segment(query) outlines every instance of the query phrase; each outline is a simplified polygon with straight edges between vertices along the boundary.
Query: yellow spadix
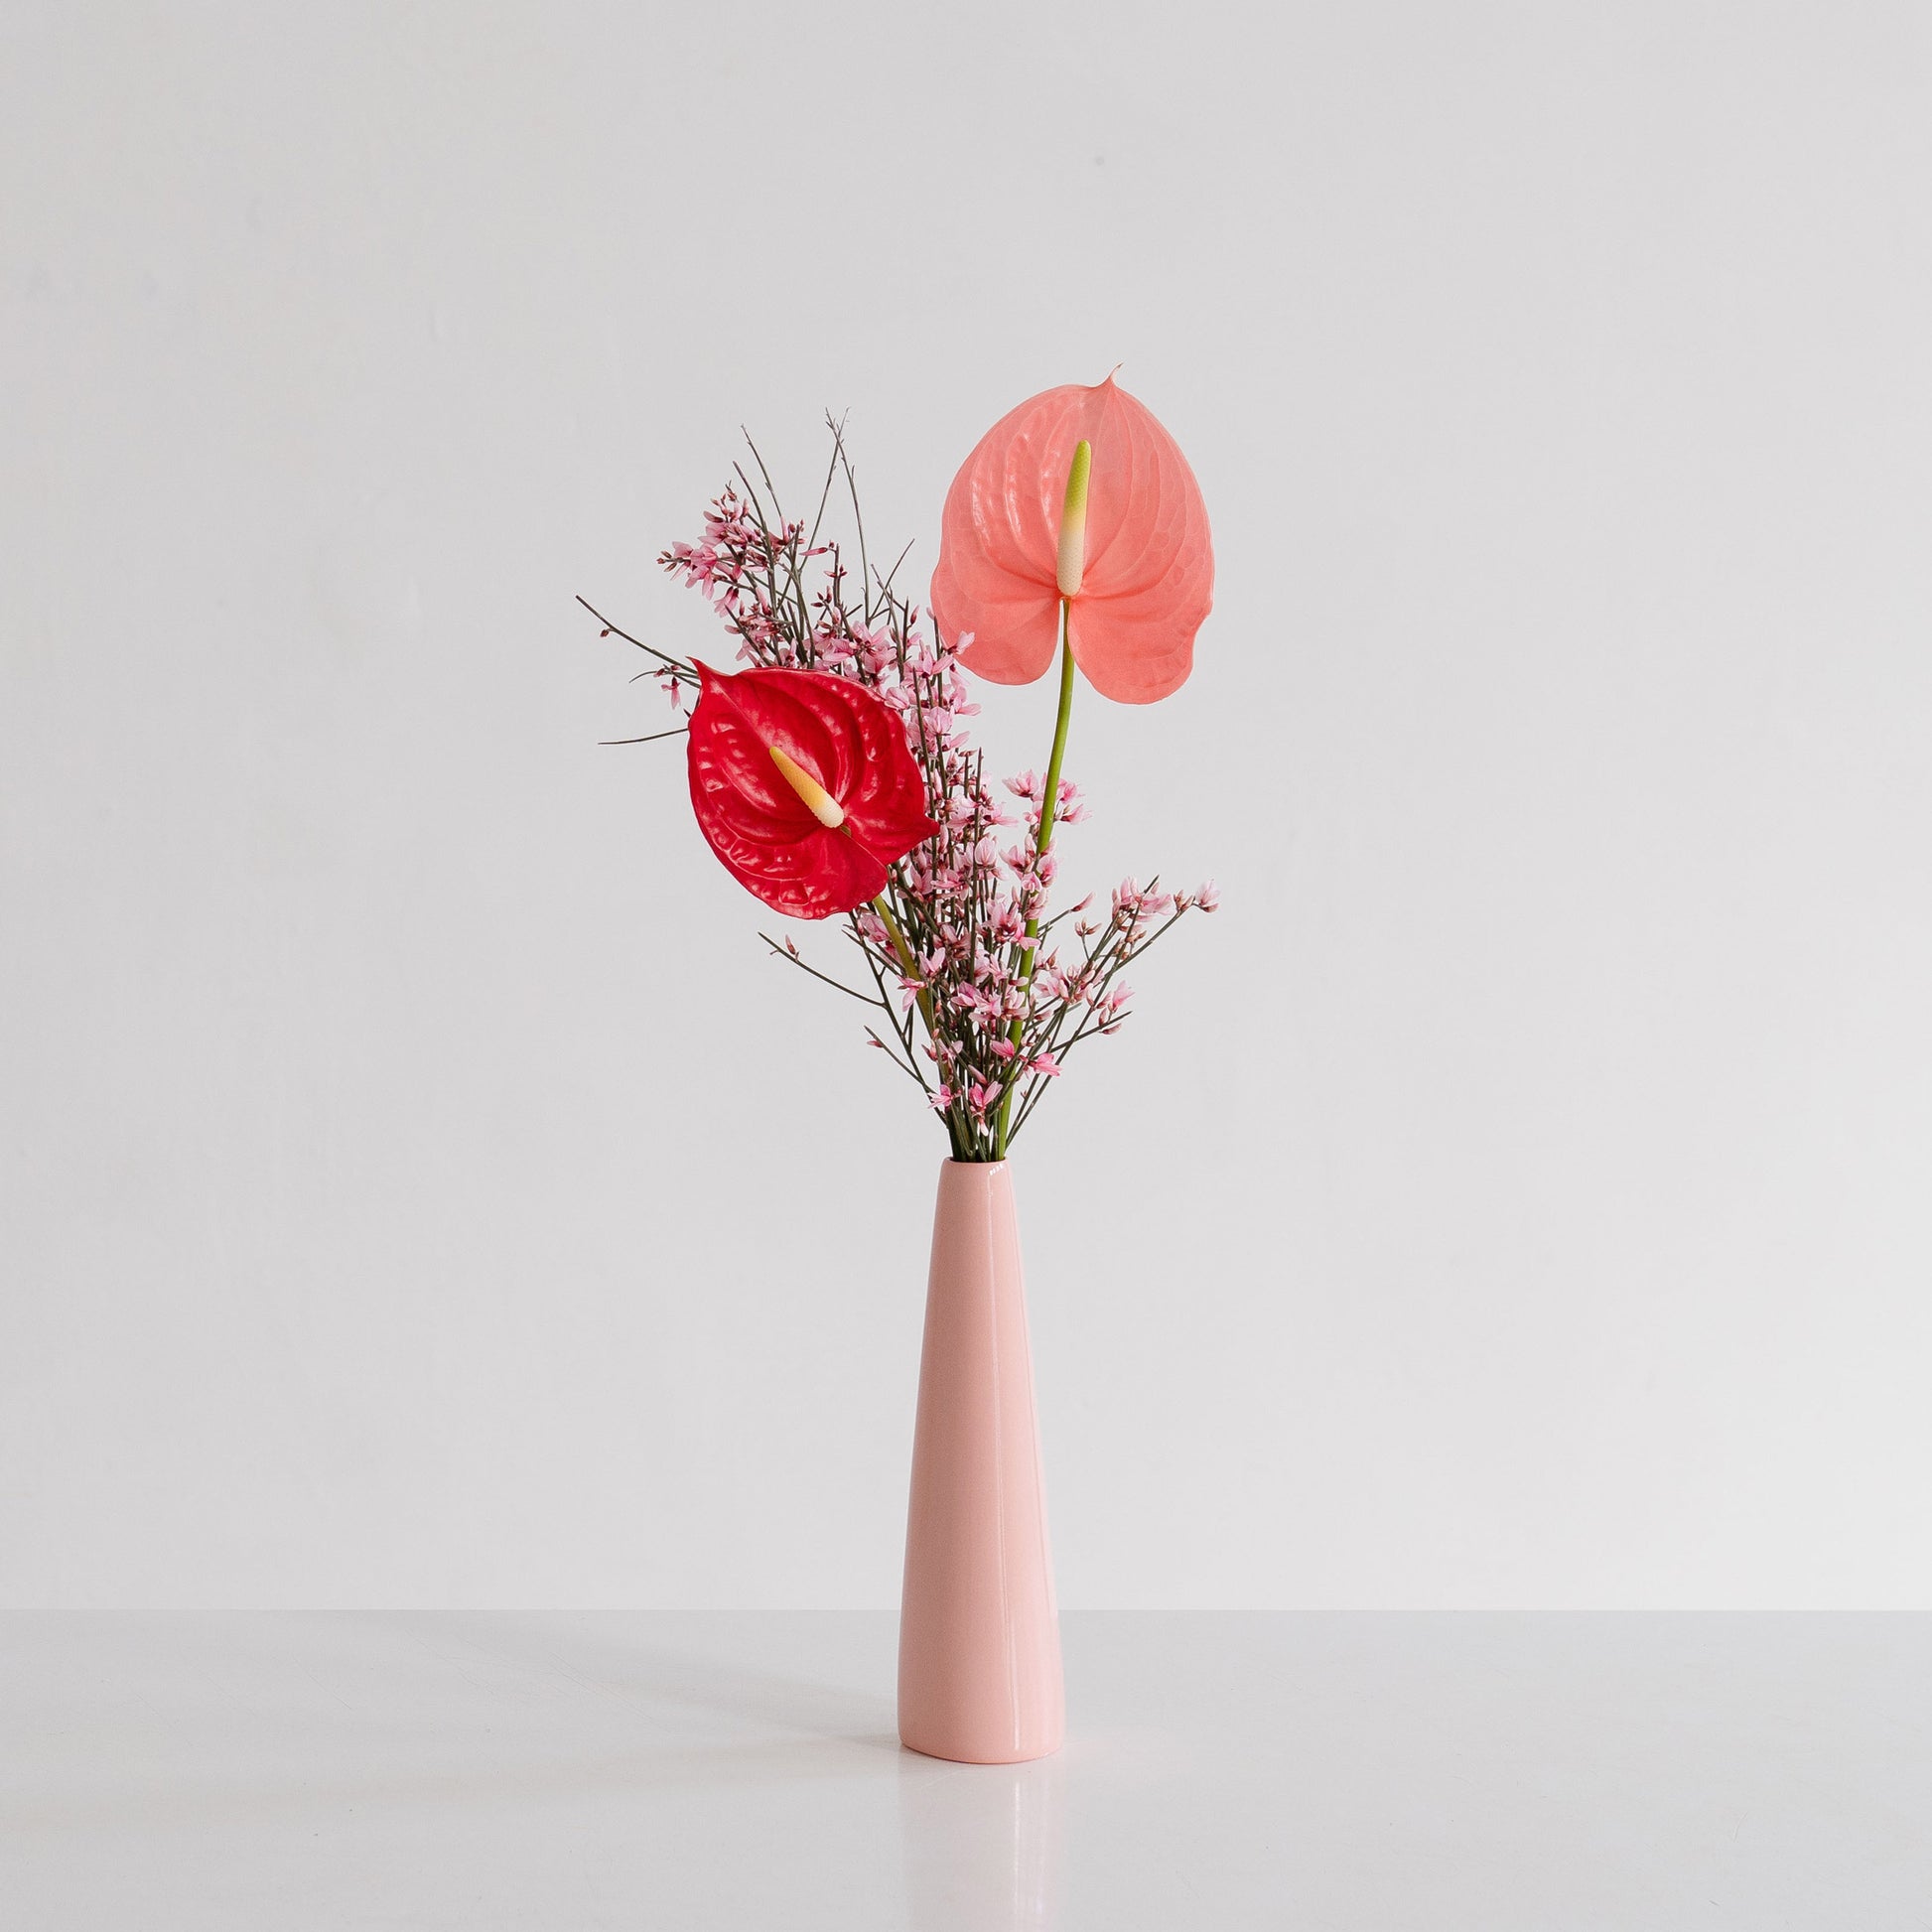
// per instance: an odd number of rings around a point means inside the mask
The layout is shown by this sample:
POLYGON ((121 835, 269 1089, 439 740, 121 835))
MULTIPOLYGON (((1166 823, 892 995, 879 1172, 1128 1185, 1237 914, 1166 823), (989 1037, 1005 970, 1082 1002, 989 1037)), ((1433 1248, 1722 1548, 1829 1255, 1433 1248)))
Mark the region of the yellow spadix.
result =
POLYGON ((1057 552, 1057 587, 1061 598, 1071 599, 1079 594, 1083 578, 1089 478, 1091 466, 1091 444, 1083 439, 1075 447, 1065 489, 1057 552))
POLYGON ((784 752, 775 746, 770 746, 769 754, 780 772, 821 825, 834 831, 843 825, 846 817, 843 807, 817 781, 784 752))

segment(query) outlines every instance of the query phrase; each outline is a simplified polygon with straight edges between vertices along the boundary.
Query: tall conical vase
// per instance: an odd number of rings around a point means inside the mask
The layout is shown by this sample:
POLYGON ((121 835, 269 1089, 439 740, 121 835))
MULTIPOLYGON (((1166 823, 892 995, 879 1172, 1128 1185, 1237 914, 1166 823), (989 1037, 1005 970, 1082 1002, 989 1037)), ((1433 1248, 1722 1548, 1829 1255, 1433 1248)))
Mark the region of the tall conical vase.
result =
POLYGON ((934 1224, 911 1473, 899 1649, 898 1722, 902 1744, 928 1755, 967 1762, 1010 1763, 1045 1756, 1060 1747, 1064 1725, 1060 1650, 1045 1515, 1021 1254, 1009 1164, 946 1162, 941 1171, 934 1224))

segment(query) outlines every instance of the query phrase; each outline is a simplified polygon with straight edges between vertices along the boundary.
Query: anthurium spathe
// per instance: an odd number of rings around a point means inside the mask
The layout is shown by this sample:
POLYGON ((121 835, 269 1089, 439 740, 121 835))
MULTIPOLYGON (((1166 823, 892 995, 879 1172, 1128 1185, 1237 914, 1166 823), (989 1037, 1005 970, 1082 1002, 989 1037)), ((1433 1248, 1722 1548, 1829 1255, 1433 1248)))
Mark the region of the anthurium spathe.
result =
POLYGON ((1190 673, 1195 634, 1211 607, 1213 563, 1209 526, 1198 483, 1177 445, 1154 415, 1110 378, 1100 384, 1057 386, 1018 406, 988 432, 955 477, 944 505, 940 556, 931 585, 931 609, 939 631, 949 642, 972 633, 961 657, 971 670, 997 683, 1032 683, 1053 664, 1064 610, 1066 641, 1080 670, 1101 694, 1121 702, 1152 703, 1175 691, 1190 673))
POLYGON ((790 916, 817 920, 867 904, 884 891, 893 864, 938 829, 924 809, 924 783, 899 715, 861 684, 837 676, 795 669, 754 669, 727 676, 697 662, 701 694, 689 726, 688 763, 691 798, 700 828, 725 868, 765 903, 790 916))

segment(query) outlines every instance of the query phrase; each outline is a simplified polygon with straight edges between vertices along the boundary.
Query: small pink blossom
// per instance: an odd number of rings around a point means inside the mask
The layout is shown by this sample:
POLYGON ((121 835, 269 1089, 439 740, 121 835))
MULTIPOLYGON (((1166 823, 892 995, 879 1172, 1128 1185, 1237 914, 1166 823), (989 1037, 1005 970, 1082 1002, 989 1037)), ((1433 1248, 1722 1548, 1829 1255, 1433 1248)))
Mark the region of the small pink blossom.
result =
POLYGON ((968 1105, 974 1114, 982 1118, 988 1117, 997 1107, 1004 1090, 1002 1084, 973 1081, 968 1089, 968 1105))

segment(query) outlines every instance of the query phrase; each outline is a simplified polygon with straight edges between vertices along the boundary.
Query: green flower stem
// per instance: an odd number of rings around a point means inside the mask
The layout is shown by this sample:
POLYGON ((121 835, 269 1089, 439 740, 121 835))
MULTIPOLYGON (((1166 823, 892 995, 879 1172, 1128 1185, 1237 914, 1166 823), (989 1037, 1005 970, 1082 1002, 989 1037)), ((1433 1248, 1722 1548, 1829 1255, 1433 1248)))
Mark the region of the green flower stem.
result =
MULTIPOLYGON (((916 963, 907 942, 886 896, 883 892, 872 902, 873 909, 878 913, 886 927, 902 971, 908 980, 917 979, 916 963)), ((929 1033, 933 1033, 933 1014, 928 994, 922 987, 914 996, 929 1033)))
MULTIPOLYGON (((1060 679, 1055 732, 1045 779, 1035 850, 1042 857, 1050 847, 1055 820, 1059 784, 1069 727, 1076 670, 1069 640, 1070 600, 1061 598, 1060 679)), ((1000 1104, 993 1159, 1004 1161, 1010 1136, 1010 1122, 1017 1080, 1010 1071, 1007 1088, 1000 1104)), ((1039 922, 1035 915, 1028 920, 1018 975, 1023 992, 1030 989, 1034 973, 1039 922)), ((1017 1017, 1010 1025, 1008 1038, 1016 1049, 1021 1045, 1025 1023, 1017 1017)))

